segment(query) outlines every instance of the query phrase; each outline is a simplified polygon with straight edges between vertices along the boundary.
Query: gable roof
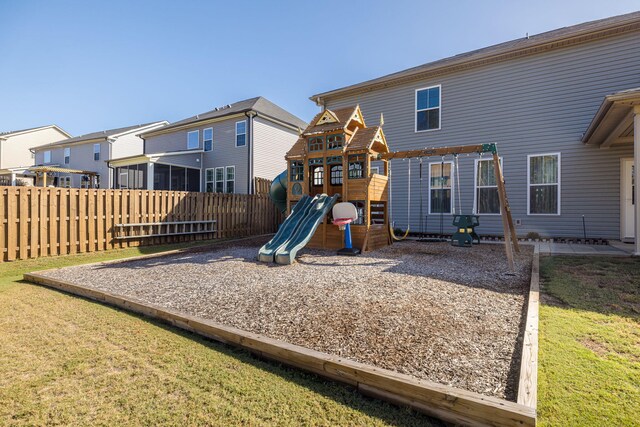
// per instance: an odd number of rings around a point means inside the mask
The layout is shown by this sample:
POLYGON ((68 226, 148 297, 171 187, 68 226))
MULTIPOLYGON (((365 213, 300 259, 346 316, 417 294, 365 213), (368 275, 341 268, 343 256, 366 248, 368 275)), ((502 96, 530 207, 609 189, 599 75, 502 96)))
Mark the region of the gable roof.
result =
MULTIPOLYGON (((258 96, 221 107, 172 123, 162 128, 162 131, 180 127, 191 124, 195 124, 202 121, 253 111, 258 113, 258 115, 263 115, 285 123, 295 128, 305 128, 307 123, 262 96, 258 96)), ((146 132, 141 136, 145 137, 156 132, 155 130, 146 132)))
POLYGON ((376 141, 383 145, 384 152, 388 152, 388 148, 384 134, 380 126, 375 126, 370 128, 358 128, 349 141, 346 147, 346 151, 353 150, 367 150, 371 148, 376 141))
POLYGON ((164 123, 169 123, 165 121, 157 121, 148 123, 124 127, 94 132, 58 141, 32 148, 38 148, 51 147, 94 140, 106 140, 111 137, 124 133, 129 133, 134 130, 139 129, 143 129, 152 125, 164 123))
POLYGON ((513 40, 438 60, 377 78, 311 96, 310 99, 317 102, 325 98, 369 91, 398 84, 502 61, 566 46, 640 30, 640 11, 631 13, 583 23, 513 40))
POLYGON ((6 139, 10 137, 15 136, 26 133, 33 132, 46 129, 53 128, 57 130, 63 134, 71 138, 71 135, 58 126, 54 124, 48 125, 24 129, 11 131, 0 132, 0 139, 6 139))
POLYGON ((326 109, 317 114, 311 121, 309 125, 302 133, 303 136, 307 136, 331 131, 345 129, 349 124, 352 119, 359 121, 364 127, 365 125, 358 105, 332 110, 326 109), (330 122, 324 122, 322 119, 327 116, 327 112, 331 116, 336 118, 338 121, 330 122))

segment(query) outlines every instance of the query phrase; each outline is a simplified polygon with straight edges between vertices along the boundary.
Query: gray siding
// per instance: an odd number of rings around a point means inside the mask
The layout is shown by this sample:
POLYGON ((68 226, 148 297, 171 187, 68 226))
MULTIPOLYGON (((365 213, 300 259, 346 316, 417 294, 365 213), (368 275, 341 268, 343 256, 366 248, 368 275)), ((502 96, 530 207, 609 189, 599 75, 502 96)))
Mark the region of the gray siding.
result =
MULTIPOLYGON (((545 236, 582 236, 582 215, 586 218, 588 237, 620 238, 620 158, 633 156, 632 146, 604 149, 584 145, 579 141, 606 94, 640 86, 640 34, 617 37, 441 76, 431 79, 350 96, 326 100, 328 109, 360 104, 369 127, 377 123, 380 112, 384 113, 385 123, 384 128, 391 150, 406 150, 426 147, 497 142, 503 160, 508 193, 514 219, 523 221, 517 229, 519 235, 535 232, 545 236), (527 215, 527 155, 561 152, 561 216, 527 215), (441 130, 416 133, 414 129, 415 89, 442 84, 441 130)), ((393 218, 398 226, 405 227, 407 221, 408 161, 392 161, 393 218)), ((474 179, 474 156, 460 158, 462 210, 469 213, 473 205, 474 179)), ((411 228, 419 230, 419 194, 418 161, 412 162, 411 213, 411 228)), ((480 234, 502 234, 500 216, 482 216, 480 234)), ((436 232, 439 215, 429 215, 429 231, 436 232)), ((428 205, 427 178, 423 181, 425 213, 428 205)), ((451 231, 451 216, 446 216, 444 230, 451 231)), ((424 159, 427 174, 426 163, 441 159, 424 159)))
MULTIPOLYGON (((73 169, 92 171, 97 172, 100 176, 101 181, 100 188, 112 188, 112 181, 111 172, 107 165, 107 161, 109 157, 110 144, 106 141, 100 142, 101 150, 100 160, 95 161, 93 157, 93 148, 94 142, 90 142, 76 145, 69 146, 70 150, 70 164, 64 164, 64 146, 50 148, 51 154, 51 161, 48 165, 56 165, 73 169)), ((41 148, 36 151, 36 165, 44 165, 44 153, 48 149, 41 148)), ((72 187, 81 187, 81 175, 72 174, 72 187)))
POLYGON ((297 131, 289 129, 257 116, 253 121, 254 129, 253 133, 254 137, 254 149, 253 153, 254 161, 254 171, 253 176, 263 178, 272 179, 280 173, 286 168, 286 162, 284 158, 286 153, 296 141, 298 137, 297 131))

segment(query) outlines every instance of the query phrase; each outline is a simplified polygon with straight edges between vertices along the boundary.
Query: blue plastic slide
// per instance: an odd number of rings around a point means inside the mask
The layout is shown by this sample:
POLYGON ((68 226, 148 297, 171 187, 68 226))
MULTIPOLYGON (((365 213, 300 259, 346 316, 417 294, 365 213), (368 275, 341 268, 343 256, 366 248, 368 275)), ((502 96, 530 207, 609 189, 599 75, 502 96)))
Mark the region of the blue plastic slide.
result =
POLYGON ((258 259, 262 262, 274 262, 275 251, 293 235, 298 227, 302 219, 307 215, 312 204, 316 200, 317 196, 313 200, 310 196, 306 195, 301 198, 299 202, 295 204, 290 215, 285 220, 273 238, 260 249, 258 259))

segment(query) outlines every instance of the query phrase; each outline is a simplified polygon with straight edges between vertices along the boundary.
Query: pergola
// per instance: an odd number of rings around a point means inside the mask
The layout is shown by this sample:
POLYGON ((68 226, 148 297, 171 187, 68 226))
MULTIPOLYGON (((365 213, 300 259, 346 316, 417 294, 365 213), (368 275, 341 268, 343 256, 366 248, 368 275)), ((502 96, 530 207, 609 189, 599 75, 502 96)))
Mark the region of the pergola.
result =
MULTIPOLYGON (((635 88, 607 95, 582 138, 583 143, 597 146, 604 148, 633 145, 633 165, 635 172, 640 171, 640 88, 635 88)), ((635 230, 634 234, 635 248, 634 255, 640 255, 640 202, 633 205, 635 230)), ((633 197, 635 201, 640 200, 640 186, 635 184, 633 197)))
POLYGON ((47 187, 47 175, 55 173, 74 174, 86 175, 86 176, 90 177, 90 187, 94 187, 95 179, 99 174, 93 171, 89 171, 72 169, 55 166, 35 166, 29 168, 30 171, 36 174, 37 177, 42 177, 42 187, 47 187))

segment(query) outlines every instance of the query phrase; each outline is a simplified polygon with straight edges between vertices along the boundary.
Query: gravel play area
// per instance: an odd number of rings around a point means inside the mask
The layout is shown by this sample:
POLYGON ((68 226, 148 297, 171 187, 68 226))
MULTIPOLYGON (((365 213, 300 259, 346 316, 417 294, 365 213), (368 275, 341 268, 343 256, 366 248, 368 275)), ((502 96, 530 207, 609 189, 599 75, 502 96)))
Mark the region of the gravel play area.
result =
POLYGON ((484 244, 468 248, 452 247, 449 243, 401 242, 387 248, 355 257, 340 257, 329 251, 305 250, 293 266, 258 263, 255 259, 262 240, 246 240, 239 242, 225 243, 202 250, 139 260, 64 268, 43 274, 80 285, 122 295, 299 345, 437 382, 485 394, 515 400, 526 295, 528 295, 532 248, 525 246, 517 258, 515 275, 508 271, 503 245, 484 244))

